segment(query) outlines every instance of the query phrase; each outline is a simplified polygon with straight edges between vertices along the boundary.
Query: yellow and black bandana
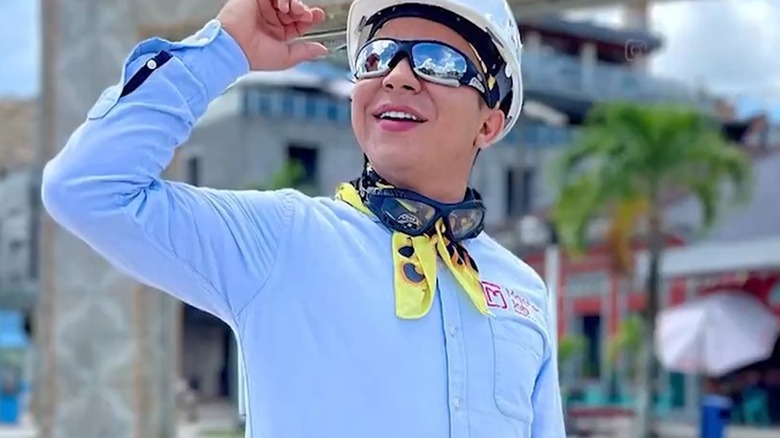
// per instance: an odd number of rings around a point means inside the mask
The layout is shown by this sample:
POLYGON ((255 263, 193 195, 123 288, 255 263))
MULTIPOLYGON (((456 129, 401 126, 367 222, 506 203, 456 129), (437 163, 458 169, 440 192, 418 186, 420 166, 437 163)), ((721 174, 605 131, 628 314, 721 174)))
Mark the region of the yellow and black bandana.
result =
MULTIPOLYGON (((437 252, 478 310, 483 314, 490 315, 480 281, 478 268, 464 246, 448 238, 446 221, 440 217, 431 231, 425 234, 414 237, 394 230, 392 237, 396 315, 404 319, 417 319, 423 317, 431 308, 436 289, 437 275, 437 252)), ((380 177, 368 166, 360 178, 350 183, 342 183, 338 188, 335 198, 345 202, 367 215, 374 216, 362 195, 361 185, 385 188, 394 188, 380 177)))

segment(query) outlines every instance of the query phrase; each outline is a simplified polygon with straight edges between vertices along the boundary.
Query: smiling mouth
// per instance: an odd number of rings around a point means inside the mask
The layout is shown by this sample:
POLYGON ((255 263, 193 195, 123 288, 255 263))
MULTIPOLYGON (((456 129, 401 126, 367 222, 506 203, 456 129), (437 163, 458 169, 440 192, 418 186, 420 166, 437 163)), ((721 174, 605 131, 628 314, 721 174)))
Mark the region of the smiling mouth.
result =
POLYGON ((401 111, 386 111, 381 113, 374 116, 377 120, 387 120, 404 122, 421 123, 426 121, 422 119, 413 114, 401 111))

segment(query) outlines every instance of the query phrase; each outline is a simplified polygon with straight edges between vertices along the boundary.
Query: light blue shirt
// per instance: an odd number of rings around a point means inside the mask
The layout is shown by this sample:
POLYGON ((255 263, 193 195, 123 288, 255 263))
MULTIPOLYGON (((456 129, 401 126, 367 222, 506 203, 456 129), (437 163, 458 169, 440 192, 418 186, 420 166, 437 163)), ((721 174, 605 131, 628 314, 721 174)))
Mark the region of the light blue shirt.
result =
POLYGON ((539 275, 485 234, 465 244, 478 263, 493 317, 481 316, 441 262, 436 297, 430 313, 418 320, 402 320, 395 316, 390 232, 373 219, 338 200, 308 197, 294 190, 266 191, 233 191, 209 189, 163 180, 160 175, 209 103, 249 69, 247 60, 233 39, 213 20, 195 35, 177 44, 154 38, 139 44, 127 59, 121 81, 104 92, 62 150, 44 169, 42 196, 46 209, 59 224, 80 238, 125 273, 220 318, 231 327, 240 343, 247 381, 247 438, 563 438, 564 434, 556 360, 551 353, 546 289, 539 275), (124 83, 134 83, 137 88, 120 98, 124 83), (173 55, 167 62, 159 57, 150 62, 163 49, 173 55), (146 80, 131 79, 146 74, 146 80))

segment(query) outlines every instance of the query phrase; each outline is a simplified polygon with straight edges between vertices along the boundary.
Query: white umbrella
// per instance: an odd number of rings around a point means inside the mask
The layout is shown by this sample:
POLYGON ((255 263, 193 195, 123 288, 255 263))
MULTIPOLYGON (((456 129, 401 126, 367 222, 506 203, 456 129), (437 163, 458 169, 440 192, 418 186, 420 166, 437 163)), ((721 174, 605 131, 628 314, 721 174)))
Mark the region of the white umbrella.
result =
POLYGON ((657 356, 662 364, 668 369, 681 372, 703 374, 716 377, 750 364, 766 359, 771 355, 780 330, 780 320, 768 307, 754 297, 743 292, 718 292, 663 311, 659 314, 655 340, 657 356))

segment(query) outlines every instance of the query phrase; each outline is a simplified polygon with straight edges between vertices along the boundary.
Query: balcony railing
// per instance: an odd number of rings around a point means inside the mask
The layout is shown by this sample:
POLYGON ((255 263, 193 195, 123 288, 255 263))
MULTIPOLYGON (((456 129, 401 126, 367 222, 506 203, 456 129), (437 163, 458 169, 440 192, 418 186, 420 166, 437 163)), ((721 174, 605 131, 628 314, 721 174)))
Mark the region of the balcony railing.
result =
POLYGON ((598 101, 619 100, 628 100, 648 102, 666 101, 689 104, 708 110, 714 107, 714 99, 704 93, 674 81, 661 78, 622 66, 599 63, 588 65, 575 57, 537 50, 529 50, 523 53, 523 78, 527 89, 564 94, 598 101))
MULTIPOLYGON (((250 116, 256 116, 272 119, 292 120, 310 123, 341 124, 348 130, 350 119, 350 105, 348 101, 333 97, 302 92, 292 90, 255 88, 246 90, 244 97, 244 114, 250 116)), ((576 133, 573 129, 566 127, 558 127, 539 124, 530 124, 514 129, 502 143, 507 145, 519 143, 527 147, 541 147, 558 146, 568 144, 576 133)))
POLYGON ((329 96, 282 89, 269 89, 257 88, 255 89, 246 89, 244 97, 244 115, 257 116, 274 119, 296 120, 317 123, 341 123, 348 124, 350 120, 350 101, 329 96))
POLYGON ((519 143, 522 147, 535 148, 541 148, 559 146, 563 146, 571 143, 576 135, 577 130, 569 127, 561 127, 538 124, 519 125, 507 136, 507 140, 510 144, 519 143))

